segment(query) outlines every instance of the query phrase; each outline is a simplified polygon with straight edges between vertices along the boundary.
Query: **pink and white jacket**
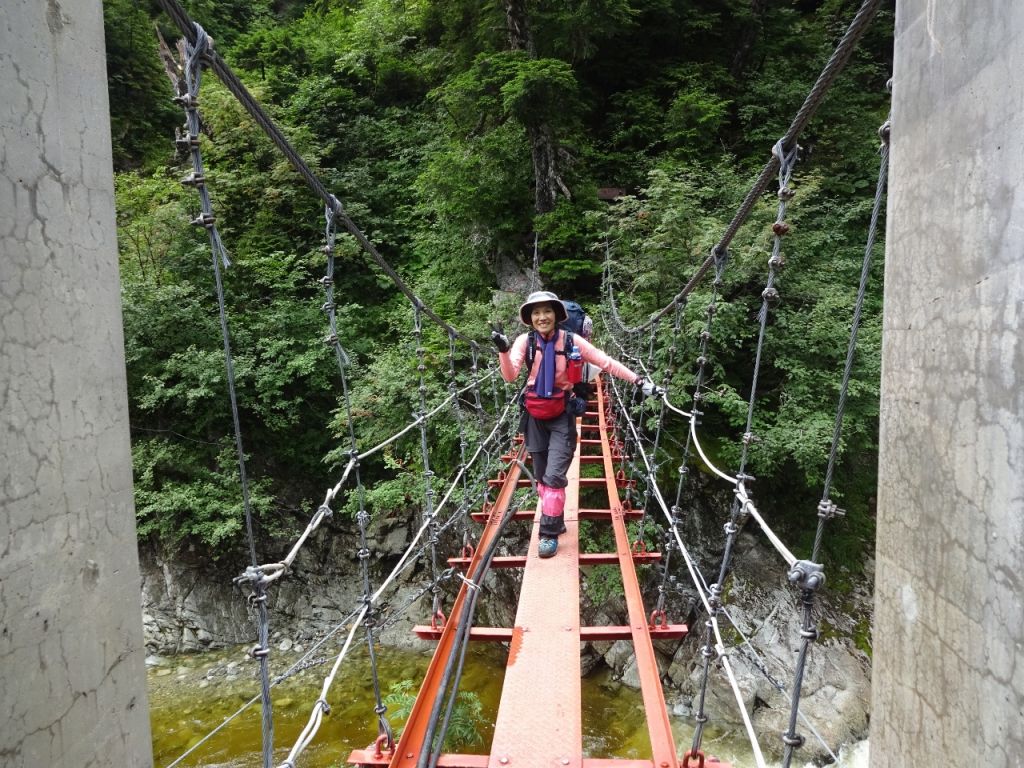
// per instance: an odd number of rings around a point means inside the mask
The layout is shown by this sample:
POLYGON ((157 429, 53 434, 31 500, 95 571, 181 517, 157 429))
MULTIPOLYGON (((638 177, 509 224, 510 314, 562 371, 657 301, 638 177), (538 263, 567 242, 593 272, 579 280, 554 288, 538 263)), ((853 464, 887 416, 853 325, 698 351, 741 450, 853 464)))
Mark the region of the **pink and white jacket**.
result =
MULTIPOLYGON (((628 368, 577 334, 573 334, 573 343, 579 351, 582 359, 604 372, 630 383, 635 383, 639 376, 628 368)), ((529 333, 523 333, 517 337, 508 352, 499 353, 500 371, 505 381, 511 382, 516 379, 525 360, 529 333)), ((555 384, 558 389, 565 390, 571 389, 566 372, 567 361, 565 355, 559 354, 555 362, 555 384)), ((536 377, 534 371, 540 370, 540 362, 543 356, 538 342, 533 368, 528 377, 528 386, 533 386, 536 377)), ((559 330, 555 346, 558 352, 564 351, 565 333, 559 330)))

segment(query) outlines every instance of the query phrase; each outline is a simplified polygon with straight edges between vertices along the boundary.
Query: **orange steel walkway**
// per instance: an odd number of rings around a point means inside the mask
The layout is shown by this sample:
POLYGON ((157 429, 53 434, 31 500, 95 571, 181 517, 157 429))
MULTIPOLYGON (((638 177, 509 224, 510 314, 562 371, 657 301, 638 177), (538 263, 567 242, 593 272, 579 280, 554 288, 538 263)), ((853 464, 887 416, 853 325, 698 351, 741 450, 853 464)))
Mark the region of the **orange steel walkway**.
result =
MULTIPOLYGON (((679 756, 676 750, 651 639, 683 638, 687 626, 667 623, 665 617, 646 613, 634 564, 658 562, 661 555, 630 544, 625 521, 641 513, 623 506, 619 494, 629 481, 612 464, 621 457, 622 445, 614 431, 612 404, 602 382, 589 411, 578 422, 578 446, 568 474, 565 511, 566 532, 559 539, 558 553, 548 560, 537 557, 540 510, 515 512, 514 519, 533 519, 533 531, 526 556, 494 557, 491 568, 524 568, 515 625, 510 628, 471 628, 470 639, 509 642, 509 656, 489 754, 441 754, 439 768, 689 768, 707 764, 722 768, 730 766, 705 756, 679 756), (580 656, 582 640, 632 640, 646 713, 652 759, 583 758, 580 656), (617 563, 620 567, 629 624, 624 626, 580 627, 580 566, 617 563), (581 554, 579 550, 579 523, 581 519, 605 520, 613 527, 615 553, 581 554), (608 504, 600 508, 579 508, 580 487, 604 488, 608 504), (603 478, 580 478, 580 464, 601 465, 603 478)), ((429 715, 437 700, 446 659, 455 642, 455 631, 470 589, 463 583, 444 626, 416 626, 419 637, 438 641, 436 651, 394 752, 372 747, 351 752, 348 761, 359 765, 415 768, 423 750, 429 715)), ((496 534, 516 488, 530 485, 517 462, 527 458, 522 446, 504 457, 509 463, 492 483, 500 488, 496 501, 472 517, 485 524, 472 557, 452 558, 449 562, 464 569, 473 582, 483 553, 496 534)))

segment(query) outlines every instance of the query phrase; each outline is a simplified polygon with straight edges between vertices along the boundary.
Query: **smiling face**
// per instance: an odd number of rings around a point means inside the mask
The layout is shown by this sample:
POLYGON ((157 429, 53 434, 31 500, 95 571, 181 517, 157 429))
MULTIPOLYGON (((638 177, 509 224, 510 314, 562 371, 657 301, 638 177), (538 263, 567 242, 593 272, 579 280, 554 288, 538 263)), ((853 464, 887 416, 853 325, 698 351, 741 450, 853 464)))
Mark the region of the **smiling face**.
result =
POLYGON ((556 326, 556 314, 554 309, 550 303, 546 302, 532 306, 531 313, 531 324, 539 333, 545 336, 553 332, 556 326))

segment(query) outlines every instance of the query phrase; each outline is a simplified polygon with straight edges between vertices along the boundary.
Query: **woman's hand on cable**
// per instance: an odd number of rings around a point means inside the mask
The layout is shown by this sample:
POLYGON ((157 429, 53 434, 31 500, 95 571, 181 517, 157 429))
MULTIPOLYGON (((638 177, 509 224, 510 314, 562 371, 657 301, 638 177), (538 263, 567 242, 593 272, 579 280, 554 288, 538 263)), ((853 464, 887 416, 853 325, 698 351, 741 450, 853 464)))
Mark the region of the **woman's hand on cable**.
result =
POLYGON ((491 339, 499 353, 505 353, 509 351, 510 345, 508 337, 503 333, 500 325, 492 325, 491 339))
POLYGON ((657 385, 652 381, 644 377, 639 377, 636 381, 636 385, 646 397, 654 397, 658 399, 662 399, 666 393, 665 389, 657 385))

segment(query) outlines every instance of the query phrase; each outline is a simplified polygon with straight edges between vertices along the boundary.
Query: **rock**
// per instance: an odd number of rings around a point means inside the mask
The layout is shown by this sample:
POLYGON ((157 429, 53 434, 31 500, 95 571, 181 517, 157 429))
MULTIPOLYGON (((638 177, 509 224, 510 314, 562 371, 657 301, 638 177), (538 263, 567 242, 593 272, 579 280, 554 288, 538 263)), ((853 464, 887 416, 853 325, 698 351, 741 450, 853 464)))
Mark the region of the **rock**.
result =
POLYGON ((279 651, 286 652, 292 649, 294 643, 292 639, 286 637, 279 643, 277 647, 279 651))

